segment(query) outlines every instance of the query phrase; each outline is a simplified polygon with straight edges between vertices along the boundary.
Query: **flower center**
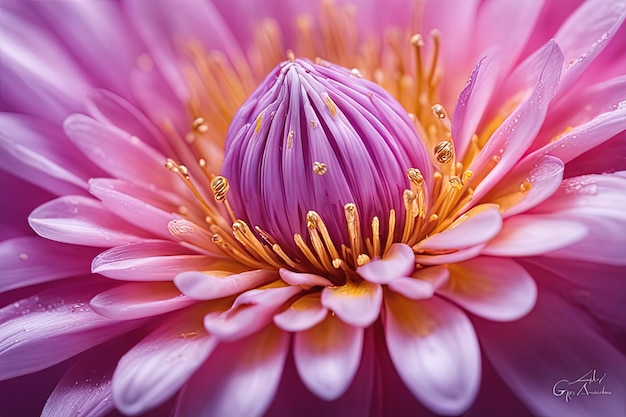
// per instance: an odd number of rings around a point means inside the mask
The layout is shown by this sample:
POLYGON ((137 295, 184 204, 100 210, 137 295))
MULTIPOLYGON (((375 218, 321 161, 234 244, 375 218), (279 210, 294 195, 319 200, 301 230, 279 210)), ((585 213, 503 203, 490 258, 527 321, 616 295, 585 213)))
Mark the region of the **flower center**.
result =
MULTIPOLYGON (((171 233, 211 252, 216 247, 238 262, 253 268, 286 268, 300 272, 320 272, 338 284, 355 277, 358 267, 386 253, 393 243, 403 243, 413 247, 417 254, 438 254, 442 252, 414 247, 422 240, 449 227, 460 216, 471 199, 477 183, 482 179, 466 168, 480 151, 482 141, 475 134, 462 160, 457 159, 448 111, 436 101, 442 73, 439 63, 440 36, 435 30, 426 37, 405 33, 405 44, 399 32, 389 32, 385 48, 376 42, 358 43, 353 6, 339 8, 324 0, 320 27, 315 27, 306 15, 296 20, 296 51, 315 59, 317 64, 328 65, 318 56, 355 69, 349 72, 354 79, 366 78, 374 81, 398 100, 429 153, 430 163, 428 167, 402 163, 403 179, 393 178, 399 189, 388 191, 387 199, 394 199, 388 192, 395 192, 400 204, 370 209, 368 205, 353 198, 337 200, 332 214, 304 205, 297 206, 301 226, 267 228, 268 223, 241 213, 256 185, 249 187, 250 192, 241 192, 237 178, 237 192, 232 196, 232 173, 222 176, 225 140, 236 113, 257 86, 262 75, 284 58, 283 40, 277 24, 272 21, 263 21, 255 31, 256 46, 246 63, 215 51, 206 54, 196 43, 188 47, 190 63, 187 73, 190 93, 188 107, 191 117, 190 132, 183 138, 196 157, 193 179, 189 167, 168 159, 166 167, 179 175, 199 204, 200 210, 180 209, 185 219, 171 225, 171 233), (321 43, 312 43, 310 39, 323 39, 321 43), (393 57, 384 61, 379 58, 384 55, 393 57), (425 52, 430 43, 430 54, 425 52)), ((301 169, 313 175, 305 178, 337 178, 336 167, 329 158, 314 157, 301 169)), ((269 121, 277 115, 275 110, 258 112, 250 126, 251 135, 267 132, 269 121)), ((299 139, 297 135, 304 126, 282 126, 283 142, 275 146, 290 150, 299 139)), ((329 113, 329 120, 336 119, 341 111, 331 96, 325 95, 315 111, 329 113)), ((316 130, 325 119, 320 116, 317 120, 303 118, 309 131, 316 130)), ((531 185, 526 179, 520 186, 519 193, 526 193, 531 185)), ((254 198, 253 207, 268 202, 265 198, 254 198)), ((496 154, 490 166, 481 173, 481 177, 499 161, 496 154)), ((295 61, 294 52, 288 51, 289 63, 295 61)), ((359 182, 348 182, 350 191, 359 182)), ((280 195, 282 199, 296 198, 292 195, 280 195)), ((380 170, 379 178, 385 179, 386 173, 380 170)), ((496 130, 488 125, 486 132, 496 130)))

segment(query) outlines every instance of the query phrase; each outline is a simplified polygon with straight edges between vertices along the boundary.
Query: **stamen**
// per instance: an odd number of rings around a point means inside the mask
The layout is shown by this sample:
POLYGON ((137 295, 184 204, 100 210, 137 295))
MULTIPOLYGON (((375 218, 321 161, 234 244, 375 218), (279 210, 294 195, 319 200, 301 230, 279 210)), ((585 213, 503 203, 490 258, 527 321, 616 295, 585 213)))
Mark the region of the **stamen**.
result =
POLYGON ((211 188, 214 194, 215 200, 224 204, 233 222, 237 220, 231 207, 226 198, 226 194, 227 194, 230 188, 229 182, 225 177, 221 176, 215 176, 211 182, 211 188))
POLYGON ((434 151, 436 158, 439 163, 446 164, 450 162, 454 157, 454 153, 453 146, 451 142, 446 140, 447 141, 442 141, 437 144, 434 151))
POLYGON ((354 255, 361 252, 361 246, 360 225, 358 211, 354 203, 349 203, 344 206, 345 219, 346 218, 350 243, 350 247, 354 255))

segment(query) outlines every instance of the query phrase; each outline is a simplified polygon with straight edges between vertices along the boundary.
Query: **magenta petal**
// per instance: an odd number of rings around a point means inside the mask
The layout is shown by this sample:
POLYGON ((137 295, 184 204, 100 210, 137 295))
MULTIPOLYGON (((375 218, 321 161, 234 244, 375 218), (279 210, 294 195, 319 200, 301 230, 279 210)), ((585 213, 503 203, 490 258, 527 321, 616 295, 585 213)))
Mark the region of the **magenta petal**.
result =
POLYGON ((124 284, 100 293, 90 300, 90 306, 96 313, 109 318, 119 320, 128 320, 153 316, 176 310, 193 304, 195 301, 183 295, 172 283, 133 283, 124 284))
POLYGON ((415 260, 413 251, 410 246, 403 244, 396 243, 391 245, 389 249, 385 254, 382 259, 374 259, 364 265, 357 268, 357 273, 363 278, 373 283, 383 284, 388 283, 396 278, 409 276, 413 271, 415 267, 415 260))
POLYGON ((302 290, 297 287, 283 287, 259 289, 250 290, 238 296, 230 309, 224 312, 216 312, 207 314, 204 319, 205 328, 212 334, 222 341, 232 341, 241 339, 257 331, 271 323, 274 313, 287 301, 302 290))
POLYGON ((471 73, 466 85, 461 92, 455 107, 452 118, 452 134, 454 138, 455 153, 458 160, 461 160, 465 154, 472 138, 480 122, 500 75, 501 67, 499 61, 501 50, 490 49, 485 57, 480 59, 471 73))
POLYGON ((611 265, 626 265, 626 260, 623 255, 626 244, 626 214, 624 210, 626 203, 626 179, 621 172, 611 174, 593 175, 571 178, 567 179, 552 197, 534 209, 533 212, 552 214, 566 221, 572 221, 582 224, 588 231, 586 238, 563 249, 552 251, 549 256, 567 259, 580 260, 611 265))
POLYGON ((604 336, 598 333, 597 327, 582 310, 554 295, 545 288, 539 294, 537 306, 527 317, 514 322, 502 324, 476 319, 474 323, 479 334, 483 350, 502 379, 536 416, 615 416, 626 415, 626 404, 623 400, 626 390, 626 382, 623 377, 626 373, 626 363, 623 354, 610 344, 604 336), (572 382, 595 370, 598 379, 607 373, 601 383, 592 382, 587 385, 588 391, 601 391, 603 386, 612 395, 575 395, 583 386, 579 383, 572 384, 570 389, 574 391, 570 400, 566 402, 564 380, 572 382))
POLYGON ((82 194, 86 188, 87 178, 92 174, 97 173, 74 146, 70 143, 59 126, 35 117, 10 113, 0 113, 0 154, 2 158, 2 168, 23 179, 58 195, 73 194, 82 194))
POLYGON ((555 41, 550 41, 537 55, 536 67, 537 76, 533 91, 530 95, 495 131, 469 168, 479 177, 485 173, 494 156, 498 157, 499 161, 495 167, 488 172, 486 177, 476 188, 473 198, 476 202, 509 171, 529 147, 540 128, 545 117, 549 103, 556 90, 560 76, 563 59, 563 55, 555 41))
POLYGON ((427 407, 438 414, 451 415, 461 414, 470 407, 477 393, 480 382, 481 364, 479 345, 472 324, 464 313, 456 307, 436 297, 429 300, 417 301, 407 299, 389 292, 385 298, 385 336, 390 356, 399 375, 409 390, 427 407))
POLYGON ((90 298, 105 287, 100 284, 74 282, 56 289, 47 291, 19 301, 0 309, 0 360, 3 365, 0 369, 0 379, 5 379, 34 372, 65 360, 76 354, 106 341, 138 326, 140 322, 120 322, 104 318, 92 311, 88 304, 90 298))
POLYGON ((0 242, 0 264, 2 268, 0 272, 0 292, 82 274, 88 274, 90 270, 89 265, 93 256, 98 252, 91 248, 71 246, 36 237, 29 236, 10 239, 0 242))
POLYGON ((436 255, 416 254, 415 259, 418 264, 431 266, 432 265, 441 265, 443 264, 461 262, 473 258, 481 253, 485 245, 486 244, 481 244, 453 252, 440 255, 436 255))
POLYGON ((473 208, 452 223, 448 228, 425 239, 413 247, 417 250, 438 250, 463 249, 485 243, 499 232, 502 226, 502 218, 498 206, 494 204, 482 204, 473 208))
POLYGON ((447 268, 442 266, 433 266, 415 271, 410 277, 401 277, 392 281, 387 285, 390 289, 410 299, 421 299, 430 298, 438 288, 440 288, 449 278, 449 272, 447 268))
POLYGON ((298 285, 304 288, 308 288, 316 286, 331 286, 334 284, 327 279, 319 275, 310 273, 300 273, 294 272, 284 268, 280 268, 279 272, 281 279, 290 285, 298 285))
POLYGON ((179 395, 174 417, 220 417, 224 416, 235 417, 260 417, 269 406, 278 388, 289 346, 289 336, 272 325, 245 339, 232 343, 222 343, 201 368, 193 376, 179 395))
POLYGON ((351 282, 339 287, 328 287, 323 289, 321 299, 322 304, 333 312, 342 320, 348 324, 358 327, 369 327, 379 316, 382 303, 383 294, 382 287, 378 284, 371 283, 367 281, 362 281, 356 284, 351 282))
POLYGON ((324 320, 328 314, 328 309, 321 304, 319 293, 312 293, 303 296, 294 301, 287 309, 273 316, 273 321, 278 327, 286 331, 293 332, 297 332, 306 330, 316 325, 324 320))
POLYGON ((105 179, 93 179, 89 181, 89 192, 102 201, 104 205, 114 213, 130 223, 152 233, 161 238, 171 238, 168 228, 168 223, 178 217, 171 213, 155 206, 141 199, 142 190, 138 187, 122 181, 105 179))
POLYGON ((499 234, 489 242, 483 251, 483 254, 495 256, 534 256, 544 254, 550 251, 566 247, 581 240, 587 236, 587 229, 583 224, 571 221, 563 220, 557 215, 518 215, 505 220, 503 227, 499 234))
POLYGON ((167 320, 122 357, 113 376, 113 396, 116 406, 124 413, 130 415, 142 414, 164 402, 178 391, 204 362, 218 342, 202 328, 202 311, 185 310, 167 320))
POLYGON ((162 189, 177 189, 177 178, 164 167, 166 157, 134 136, 111 125, 105 124, 87 116, 78 113, 67 118, 64 124, 65 132, 79 149, 98 166, 105 170, 112 176, 129 182, 162 189))
POLYGON ((126 344, 117 340, 100 346, 80 355, 69 370, 58 383, 48 399, 40 417, 76 416, 93 417, 105 417, 115 409, 111 391, 111 378, 122 349, 126 348, 126 344))
POLYGON ((79 196, 64 196, 43 204, 33 211, 29 217, 29 224, 42 237, 61 242, 87 246, 108 247, 120 245, 141 240, 145 233, 128 224, 105 208, 102 203, 90 198, 79 196))
POLYGON ((449 266, 450 280, 436 292, 443 295, 476 315, 495 321, 509 321, 518 319, 528 313, 535 304, 537 293, 537 288, 533 279, 527 271, 516 262, 506 258, 495 258, 482 256, 471 260, 449 266))
POLYGON ((561 27, 554 37, 556 41, 563 50, 566 65, 559 88, 560 92, 567 93, 573 84, 606 46, 610 39, 614 36, 626 17, 626 5, 618 2, 597 2, 591 1, 582 3, 580 7, 573 13, 561 27))
POLYGON ((215 260, 204 255, 199 255, 179 244, 169 241, 145 240, 139 242, 116 246, 101 253, 92 260, 92 272, 111 278, 123 280, 138 281, 173 281, 175 276, 181 272, 191 270, 203 270, 209 267, 215 260))
POLYGON ((311 391, 324 400, 331 401, 336 399, 343 395, 351 383, 357 371, 361 358, 364 330, 347 324, 333 316, 328 316, 324 321, 312 328, 295 334, 294 341, 294 358, 297 370, 303 382, 311 391))
MULTIPOLYGON (((506 218, 526 211, 536 206, 547 199, 557 190, 561 183, 563 178, 564 165, 561 160, 549 155, 545 155, 537 161, 533 161, 534 168, 530 172, 529 180, 531 188, 524 195, 522 200, 510 208, 506 208, 502 216, 506 218)), ((528 170, 529 164, 519 163, 512 171, 509 175, 511 178, 518 179, 520 173, 523 177, 528 170)), ((519 184, 523 183, 523 179, 514 184, 519 191, 519 184)))
POLYGON ((233 274, 229 274, 225 276, 223 272, 219 271, 211 272, 212 271, 203 272, 195 271, 183 272, 175 277, 174 282, 181 292, 190 297, 196 300, 210 300, 234 295, 274 281, 278 279, 276 272, 269 270, 254 270, 233 274))

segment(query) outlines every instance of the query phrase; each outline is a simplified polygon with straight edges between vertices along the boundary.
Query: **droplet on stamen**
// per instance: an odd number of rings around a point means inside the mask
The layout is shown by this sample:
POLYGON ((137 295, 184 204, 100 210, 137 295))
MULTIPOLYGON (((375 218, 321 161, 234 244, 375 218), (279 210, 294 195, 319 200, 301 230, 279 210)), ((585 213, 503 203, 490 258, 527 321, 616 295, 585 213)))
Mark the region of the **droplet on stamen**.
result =
POLYGON ((444 164, 449 162, 453 159, 454 155, 453 146, 450 141, 441 141, 435 146, 434 151, 437 161, 444 164))

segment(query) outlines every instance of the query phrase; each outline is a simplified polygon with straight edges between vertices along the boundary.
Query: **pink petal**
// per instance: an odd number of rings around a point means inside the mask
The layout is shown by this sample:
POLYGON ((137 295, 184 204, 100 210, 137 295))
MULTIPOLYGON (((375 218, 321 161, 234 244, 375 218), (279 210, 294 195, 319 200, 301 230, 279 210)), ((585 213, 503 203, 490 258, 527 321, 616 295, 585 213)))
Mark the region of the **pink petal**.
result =
POLYGON ((204 417, 220 416, 239 417, 260 417, 269 406, 278 388, 289 346, 289 336, 272 325, 247 338, 234 343, 222 343, 208 360, 193 376, 180 393, 174 415, 176 417, 196 417, 200 415, 204 417))
POLYGON ((324 320, 328 314, 328 309, 321 304, 320 296, 319 292, 308 294, 299 298, 295 301, 285 310, 273 316, 273 321, 278 327, 286 331, 293 332, 298 332, 306 330, 316 325, 324 320))
POLYGON ((56 241, 80 245, 102 247, 109 247, 142 240, 143 232, 130 225, 106 209, 103 204, 93 199, 80 196, 64 196, 44 204, 33 211, 29 217, 29 224, 40 236, 56 241))
POLYGON ((136 58, 140 52, 140 47, 121 10, 121 4, 113 2, 98 2, 94 3, 74 2, 53 2, 44 1, 33 3, 31 12, 37 13, 50 25, 59 38, 59 43, 65 46, 72 52, 72 57, 94 78, 94 84, 101 85, 107 85, 119 91, 127 91, 128 85, 127 73, 134 67, 136 58), (68 25, 68 20, 74 23, 68 25), (121 49, 118 45, 125 45, 121 49))
POLYGON ((182 308, 191 305, 194 301, 185 296, 171 283, 133 283, 121 285, 100 293, 90 300, 90 306, 96 313, 109 318, 119 320, 127 320, 154 316, 182 308))
POLYGON ((587 236, 587 228, 582 224, 570 221, 561 220, 559 216, 541 215, 518 215, 505 220, 503 228, 499 234, 489 242, 483 251, 483 254, 495 256, 534 256, 544 254, 550 251, 566 247, 581 240, 587 236))
POLYGON ((390 292, 385 295, 385 336, 389 353, 397 371, 404 383, 414 396, 435 413, 449 415, 461 414, 469 408, 477 393, 480 382, 481 363, 479 346, 473 327, 466 315, 456 307, 436 297, 429 300, 419 301, 410 300, 390 292))
POLYGON ((250 290, 239 295, 229 310, 222 313, 218 312, 210 313, 205 316, 204 323, 206 329, 222 341, 234 341, 250 335, 268 325, 272 320, 274 313, 287 301, 302 290, 297 287, 287 286, 289 287, 281 287, 250 290))
POLYGON ((502 218, 498 206, 491 204, 483 204, 474 207, 453 222, 448 228, 425 239, 414 246, 414 250, 434 250, 461 249, 485 243, 499 232, 502 226, 502 218))
POLYGON ((550 41, 540 52, 537 56, 537 73, 536 84, 531 94, 502 124, 492 135, 470 167, 477 179, 487 175, 476 187, 473 198, 476 202, 510 170, 532 143, 532 139, 536 136, 544 120, 548 105, 557 88, 563 60, 563 55, 555 41, 550 41), (493 169, 486 168, 493 162, 494 156, 501 158, 493 169))
POLYGON ((277 280, 278 276, 275 271, 269 270, 259 270, 247 271, 239 273, 230 273, 217 270, 201 272, 195 271, 184 272, 179 274, 175 277, 174 282, 181 292, 190 297, 196 300, 210 300, 237 294, 277 280))
POLYGON ((176 393, 205 361, 217 345, 217 340, 206 332, 202 325, 202 311, 197 310, 186 310, 167 320, 122 357, 113 376, 112 387, 115 404, 120 411, 128 415, 142 414, 164 402, 176 393))
POLYGON ((505 218, 524 212, 536 206, 551 196, 559 187, 563 178, 564 165, 561 160, 549 155, 545 155, 533 164, 534 166, 531 171, 529 164, 520 163, 508 174, 506 179, 489 194, 485 199, 500 204, 504 219, 505 218), (522 185, 527 179, 530 184, 530 189, 525 191, 521 190, 522 185))
POLYGON ((49 120, 60 123, 68 113, 79 110, 89 86, 87 79, 75 63, 72 57, 68 56, 60 43, 54 41, 54 37, 40 25, 36 25, 3 9, 3 18, 0 24, 0 36, 3 40, 2 49, 2 73, 3 101, 19 112, 44 115, 49 120))
POLYGON ((382 287, 377 284, 371 283, 367 281, 362 281, 356 284, 349 280, 345 285, 337 287, 327 287, 323 289, 321 299, 322 305, 334 312, 338 317, 346 323, 358 327, 369 327, 379 316, 382 303, 382 287))
POLYGON ((363 278, 373 283, 382 284, 388 283, 396 278, 408 276, 412 273, 415 267, 414 253, 410 246, 403 244, 396 243, 391 245, 389 249, 384 255, 382 259, 374 259, 364 265, 357 268, 357 273, 363 278))
POLYGON ((495 44, 499 45, 501 57, 499 65, 503 74, 507 73, 519 56, 534 28, 536 22, 544 5, 544 0, 527 2, 492 1, 482 2, 475 24, 475 28, 481 28, 474 32, 475 38, 473 42, 475 51, 481 52, 490 46, 495 44))
MULTIPOLYGON (((40 417, 74 416, 78 415, 86 417, 105 417, 115 409, 111 392, 111 378, 121 352, 117 339, 114 345, 107 343, 82 354, 58 383, 48 399, 40 417)), ((123 348, 127 347, 122 343, 123 348)))
POLYGON ((605 47, 615 34, 626 17, 626 5, 618 2, 610 2, 590 1, 582 4, 564 23, 554 37, 556 41, 563 50, 566 65, 559 88, 561 92, 566 93, 594 59, 605 47))
POLYGON ((478 62, 474 68, 465 86, 459 95, 452 117, 452 134, 455 139, 454 141, 456 158, 461 161, 465 154, 490 99, 501 72, 501 66, 498 64, 501 57, 500 49, 496 50, 491 49, 478 62))
POLYGON ((179 273, 190 270, 204 270, 214 263, 216 259, 201 255, 197 255, 180 244, 169 241, 147 240, 114 247, 101 253, 92 260, 92 272, 114 279, 137 281, 173 281, 175 276, 179 273))
POLYGON ((473 258, 481 253, 485 245, 483 244, 440 255, 415 254, 415 259, 417 264, 428 266, 435 265, 441 265, 443 264, 461 262, 473 258))
POLYGON ((449 272, 445 267, 439 266, 434 266, 415 271, 411 277, 401 277, 392 281, 387 285, 390 289, 410 299, 424 299, 432 297, 435 291, 445 283, 449 277, 449 272))
POLYGON ((163 147, 162 151, 166 151, 167 139, 159 129, 149 120, 147 116, 133 105, 123 98, 110 91, 101 89, 97 89, 90 92, 86 106, 93 117, 105 124, 111 124, 135 136, 148 145, 156 148, 163 147))
POLYGON ((602 144, 601 146, 594 148, 580 155, 568 163, 564 175, 566 178, 592 174, 607 173, 612 173, 618 171, 626 171, 626 155, 622 152, 626 147, 626 130, 625 130, 602 144))
POLYGON ((76 114, 67 118, 64 124, 65 132, 87 157, 112 176, 126 181, 160 189, 177 189, 178 178, 164 167, 166 157, 144 143, 138 138, 113 126, 104 124, 84 115, 76 114))
POLYGON ((307 388, 324 400, 331 401, 341 397, 349 387, 359 367, 363 342, 363 329, 346 324, 336 317, 328 316, 325 320, 316 326, 305 331, 296 333, 294 340, 294 358, 297 370, 307 388))
POLYGON ((496 321, 509 321, 518 319, 528 313, 535 304, 537 293, 536 285, 533 279, 524 268, 514 261, 506 258, 495 258, 482 256, 471 260, 449 266, 450 278, 446 284, 436 291, 437 293, 443 295, 469 311, 481 317, 496 321))
POLYGON ((26 298, 0 309, 0 361, 4 364, 0 369, 0 379, 6 379, 38 371, 67 359, 76 354, 115 337, 138 326, 140 322, 119 322, 104 318, 92 311, 88 304, 90 298, 105 287, 100 283, 86 283, 78 281, 26 298))
POLYGON ((130 223, 152 233, 157 236, 166 239, 171 237, 168 228, 168 223, 179 216, 159 208, 141 199, 141 190, 137 187, 123 181, 106 179, 93 179, 89 181, 89 192, 102 201, 104 205, 114 213, 130 223))
POLYGON ((68 141, 63 132, 56 124, 31 116, 9 113, 0 113, 0 150, 2 154, 3 169, 25 180, 41 187, 57 195, 74 194, 82 194, 86 188, 88 177, 99 172, 90 167, 82 154, 68 141))
POLYGON ((519 164, 529 168, 545 155, 551 155, 560 159, 566 164, 583 153, 591 149, 598 147, 611 138, 625 129, 624 119, 626 118, 626 104, 621 104, 613 110, 599 115, 590 121, 573 129, 558 139, 549 143, 526 156, 519 164))
POLYGON ((306 289, 317 286, 330 286, 334 284, 327 279, 319 275, 310 273, 297 273, 284 268, 280 268, 279 272, 281 279, 290 285, 295 285, 301 286, 306 289))
POLYGON ((626 234, 622 232, 626 229, 626 214, 623 209, 626 204, 626 179, 618 173, 601 175, 593 175, 571 178, 564 181, 560 189, 550 198, 532 211, 539 213, 550 213, 564 220, 582 224, 588 231, 586 238, 565 248, 551 252, 549 256, 561 258, 587 261, 611 265, 626 265, 626 260, 623 255, 623 249, 626 245, 626 234))
POLYGON ((626 362, 623 355, 598 333, 595 326, 581 310, 545 290, 540 292, 537 306, 526 318, 502 325, 485 320, 474 320, 480 336, 483 350, 503 380, 530 409, 534 415, 551 416, 610 416, 624 415, 626 411, 623 395, 626 391, 626 383, 622 375, 626 375, 626 362), (563 380, 575 381, 594 369, 599 379, 606 372, 602 383, 589 383, 588 389, 601 391, 603 386, 613 395, 576 395, 582 384, 573 384, 574 394, 569 402, 561 392, 563 380))
POLYGON ((89 273, 90 260, 97 252, 90 248, 72 246, 58 243, 36 237, 18 237, 0 242, 0 264, 2 268, 0 272, 0 291, 4 292, 13 289, 89 273))

